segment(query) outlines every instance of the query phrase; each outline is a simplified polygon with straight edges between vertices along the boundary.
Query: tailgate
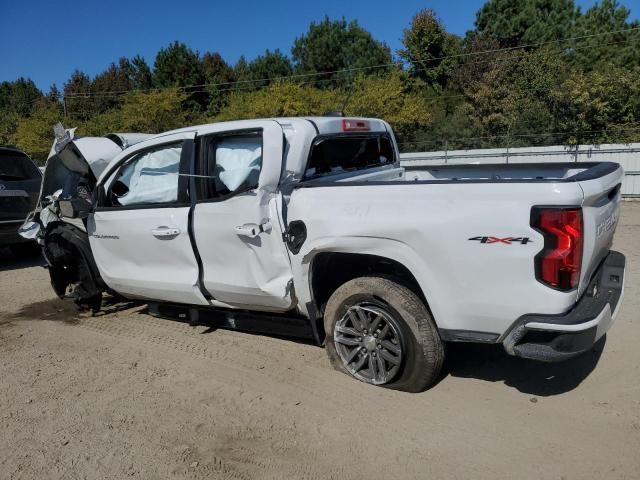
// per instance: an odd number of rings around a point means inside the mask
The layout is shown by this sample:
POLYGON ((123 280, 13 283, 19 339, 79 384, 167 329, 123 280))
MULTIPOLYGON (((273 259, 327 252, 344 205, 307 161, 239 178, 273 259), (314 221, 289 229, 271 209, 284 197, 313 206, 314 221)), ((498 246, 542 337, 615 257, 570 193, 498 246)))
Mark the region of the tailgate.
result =
POLYGON ((592 276, 599 265, 607 255, 612 245, 614 233, 618 222, 621 196, 621 185, 624 174, 623 169, 618 165, 616 169, 611 172, 599 177, 579 180, 579 184, 583 190, 584 196, 583 205, 584 241, 582 269, 578 293, 580 297, 589 282, 592 276))

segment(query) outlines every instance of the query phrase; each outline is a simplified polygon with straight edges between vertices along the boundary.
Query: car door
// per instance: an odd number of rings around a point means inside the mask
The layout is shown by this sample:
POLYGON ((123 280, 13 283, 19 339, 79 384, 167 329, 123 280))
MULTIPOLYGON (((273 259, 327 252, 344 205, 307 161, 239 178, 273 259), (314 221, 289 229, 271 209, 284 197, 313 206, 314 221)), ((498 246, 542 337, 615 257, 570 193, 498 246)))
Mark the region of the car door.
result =
POLYGON ((110 288, 129 297, 193 304, 208 304, 198 287, 199 269, 189 235, 189 218, 190 202, 188 190, 188 177, 184 174, 190 172, 194 149, 194 132, 167 135, 141 143, 103 174, 99 187, 98 204, 87 224, 91 248, 103 279, 110 288))
POLYGON ((198 132, 199 138, 199 196, 193 215, 193 231, 203 270, 202 283, 213 299, 232 306, 277 311, 285 311, 292 307, 292 277, 290 261, 283 239, 282 200, 278 187, 283 158, 284 141, 282 127, 275 121, 259 120, 237 123, 238 129, 228 125, 212 125, 198 132))

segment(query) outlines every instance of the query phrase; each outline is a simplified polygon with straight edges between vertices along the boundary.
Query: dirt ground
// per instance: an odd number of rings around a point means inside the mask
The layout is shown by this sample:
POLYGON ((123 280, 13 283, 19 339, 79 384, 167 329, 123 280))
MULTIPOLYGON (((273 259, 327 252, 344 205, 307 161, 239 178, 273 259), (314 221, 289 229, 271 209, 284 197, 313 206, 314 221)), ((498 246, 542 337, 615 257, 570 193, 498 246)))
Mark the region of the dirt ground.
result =
POLYGON ((640 203, 624 203, 614 247, 627 255, 626 293, 620 315, 608 336, 587 354, 561 364, 543 364, 507 357, 498 346, 455 345, 449 348, 444 377, 434 388, 421 394, 407 394, 368 386, 331 370, 323 349, 299 342, 208 328, 148 316, 144 304, 111 303, 104 314, 93 317, 78 314, 73 306, 56 299, 48 283, 48 273, 34 261, 21 261, 0 250, 0 479, 86 478, 303 479, 459 478, 640 479, 640 296, 640 203))

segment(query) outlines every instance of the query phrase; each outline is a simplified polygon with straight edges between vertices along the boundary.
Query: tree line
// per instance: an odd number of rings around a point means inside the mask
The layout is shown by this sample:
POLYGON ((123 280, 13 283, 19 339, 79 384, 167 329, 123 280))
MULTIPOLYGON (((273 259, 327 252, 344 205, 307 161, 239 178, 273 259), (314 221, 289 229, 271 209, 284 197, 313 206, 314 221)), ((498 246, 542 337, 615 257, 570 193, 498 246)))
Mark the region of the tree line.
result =
POLYGON ((583 12, 572 0, 489 0, 477 11, 474 28, 461 37, 448 32, 433 10, 419 10, 402 34, 402 48, 396 53, 354 21, 325 19, 313 23, 294 43, 288 55, 278 50, 267 52, 248 62, 243 56, 232 66, 217 52, 200 53, 177 41, 159 50, 151 67, 142 56, 119 59, 93 78, 77 69, 60 89, 54 84, 45 94, 28 77, 0 83, 0 144, 15 144, 42 162, 50 149, 53 124, 61 120, 65 126, 77 126, 79 135, 100 135, 111 132, 159 132, 188 125, 224 120, 280 116, 317 115, 338 109, 348 115, 383 117, 394 126, 402 151, 563 144, 627 142, 640 140, 640 22, 629 20, 630 11, 615 0, 603 0, 583 12))

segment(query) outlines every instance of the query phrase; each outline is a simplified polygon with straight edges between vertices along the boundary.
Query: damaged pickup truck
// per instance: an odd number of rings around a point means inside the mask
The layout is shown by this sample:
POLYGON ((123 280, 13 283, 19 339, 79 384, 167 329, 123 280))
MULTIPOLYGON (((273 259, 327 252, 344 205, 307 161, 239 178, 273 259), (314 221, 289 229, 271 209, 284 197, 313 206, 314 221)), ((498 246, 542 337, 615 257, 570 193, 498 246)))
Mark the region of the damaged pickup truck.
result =
POLYGON ((423 391, 437 380, 449 341, 500 343, 510 355, 545 361, 562 360, 588 350, 609 329, 621 304, 626 259, 610 249, 619 213, 622 170, 616 163, 467 165, 402 168, 391 126, 380 119, 315 117, 235 121, 186 128, 158 135, 127 134, 80 138, 60 126, 46 167, 39 204, 22 229, 23 236, 37 239, 44 249, 53 287, 60 297, 72 297, 81 306, 99 310, 104 292, 147 301, 157 314, 187 317, 193 322, 216 321, 225 327, 301 336, 323 343, 334 367, 362 381, 406 391, 423 391))

